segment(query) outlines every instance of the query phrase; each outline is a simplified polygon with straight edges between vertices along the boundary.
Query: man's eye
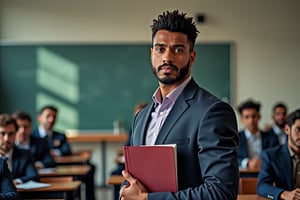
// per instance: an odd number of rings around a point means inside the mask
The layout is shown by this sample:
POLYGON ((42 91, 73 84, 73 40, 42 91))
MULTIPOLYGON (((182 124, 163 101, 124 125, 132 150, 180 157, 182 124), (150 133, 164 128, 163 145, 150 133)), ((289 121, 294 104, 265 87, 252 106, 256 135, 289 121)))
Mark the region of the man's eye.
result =
POLYGON ((175 48, 175 52, 177 53, 181 53, 185 51, 184 50, 183 48, 175 48))
POLYGON ((158 52, 163 52, 164 50, 164 48, 162 47, 157 47, 156 50, 158 52))

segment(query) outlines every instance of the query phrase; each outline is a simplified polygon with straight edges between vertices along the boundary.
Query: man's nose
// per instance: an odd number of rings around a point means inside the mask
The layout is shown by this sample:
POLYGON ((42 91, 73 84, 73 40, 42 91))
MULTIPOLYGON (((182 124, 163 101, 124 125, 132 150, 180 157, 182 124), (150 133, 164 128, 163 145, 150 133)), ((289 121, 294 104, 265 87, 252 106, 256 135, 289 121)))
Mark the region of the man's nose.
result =
POLYGON ((164 53, 163 60, 164 63, 173 63, 174 61, 174 57, 173 53, 170 49, 166 49, 164 53))

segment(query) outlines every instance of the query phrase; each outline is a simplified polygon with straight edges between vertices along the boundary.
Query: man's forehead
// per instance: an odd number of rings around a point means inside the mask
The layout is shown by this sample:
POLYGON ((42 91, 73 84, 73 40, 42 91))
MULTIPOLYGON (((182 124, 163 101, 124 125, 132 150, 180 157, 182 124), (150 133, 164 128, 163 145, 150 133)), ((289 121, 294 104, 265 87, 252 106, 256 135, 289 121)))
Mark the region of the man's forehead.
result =
POLYGON ((177 42, 188 42, 188 40, 187 35, 184 34, 180 32, 173 32, 165 30, 159 30, 156 34, 154 38, 154 43, 157 42, 162 42, 162 41, 166 42, 170 41, 177 42))
POLYGON ((15 131, 15 126, 12 124, 8 124, 4 126, 0 126, 0 131, 8 130, 12 130, 15 131))

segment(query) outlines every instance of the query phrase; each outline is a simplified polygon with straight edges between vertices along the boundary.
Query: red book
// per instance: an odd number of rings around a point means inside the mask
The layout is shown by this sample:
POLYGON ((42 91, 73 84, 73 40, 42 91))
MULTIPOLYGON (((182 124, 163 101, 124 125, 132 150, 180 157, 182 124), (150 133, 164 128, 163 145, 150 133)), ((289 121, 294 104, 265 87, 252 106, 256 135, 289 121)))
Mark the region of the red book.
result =
POLYGON ((136 178, 146 187, 148 192, 161 192, 165 191, 176 192, 178 191, 177 176, 177 157, 176 144, 168 145, 136 146, 124 146, 123 148, 125 159, 125 168, 132 176, 136 178))

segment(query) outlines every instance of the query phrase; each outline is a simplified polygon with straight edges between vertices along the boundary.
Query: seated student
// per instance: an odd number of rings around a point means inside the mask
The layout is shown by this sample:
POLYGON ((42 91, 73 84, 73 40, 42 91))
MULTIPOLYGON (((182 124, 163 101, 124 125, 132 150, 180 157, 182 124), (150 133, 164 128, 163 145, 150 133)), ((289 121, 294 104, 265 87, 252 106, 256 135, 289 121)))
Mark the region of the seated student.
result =
MULTIPOLYGON (((38 117, 39 127, 32 132, 31 135, 35 137, 45 138, 49 141, 52 154, 55 156, 59 156, 70 155, 72 154, 70 146, 65 135, 65 134, 54 131, 53 128, 55 124, 58 111, 56 107, 48 105, 42 107, 39 113, 38 117)), ((91 169, 87 174, 81 177, 81 182, 82 180, 85 184, 86 192, 86 200, 95 200, 94 181, 95 166, 89 163, 88 164, 90 165, 91 169)))
POLYGON ((287 106, 283 103, 279 102, 274 105, 272 111, 272 118, 274 123, 272 125, 269 130, 266 131, 277 135, 279 140, 279 143, 282 144, 286 144, 287 140, 287 135, 286 135, 284 130, 287 118, 287 106))
POLYGON ((238 106, 238 110, 240 114, 240 120, 245 125, 245 129, 239 132, 240 140, 239 142, 238 155, 239 166, 242 168, 254 168, 259 169, 261 165, 261 158, 260 158, 262 150, 279 145, 278 139, 276 135, 264 132, 259 129, 258 124, 260 117, 260 104, 251 100, 247 100, 238 106))
POLYGON ((49 145, 47 140, 43 138, 34 137, 30 135, 32 130, 31 127, 31 117, 27 113, 20 111, 13 113, 13 116, 15 119, 19 128, 18 129, 16 136, 15 144, 20 148, 30 150, 32 156, 34 161, 35 167, 38 169, 55 167, 56 165, 54 160, 51 154, 50 155, 50 150, 49 145))
POLYGON ((286 144, 269 149, 262 152, 262 163, 261 170, 258 177, 257 192, 260 196, 278 200, 281 199, 285 200, 290 199, 300 199, 300 132, 300 109, 298 109, 293 112, 289 114, 287 119, 287 123, 285 127, 285 132, 288 136, 288 140, 287 144, 286 144))
MULTIPOLYGON (((15 187, 13 183, 11 173, 8 168, 8 167, 5 159, 0 158, 0 200, 14 200, 19 199, 19 197, 15 187)), ((1 134, 0 132, 0 136, 1 138, 1 134)))
POLYGON ((39 176, 34 165, 30 152, 27 150, 20 149, 15 145, 14 145, 16 134, 18 127, 16 122, 11 116, 3 113, 0 117, 0 154, 2 158, 7 158, 8 166, 12 173, 13 182, 16 185, 20 183, 26 182, 30 180, 39 181, 39 176))
POLYGON ((57 110, 55 107, 51 106, 44 106, 40 111, 38 117, 39 127, 36 129, 32 131, 31 135, 35 137, 42 138, 46 138, 49 142, 50 147, 52 155, 60 156, 71 155, 71 149, 66 137, 65 134, 54 131, 53 128, 56 122, 57 110))

